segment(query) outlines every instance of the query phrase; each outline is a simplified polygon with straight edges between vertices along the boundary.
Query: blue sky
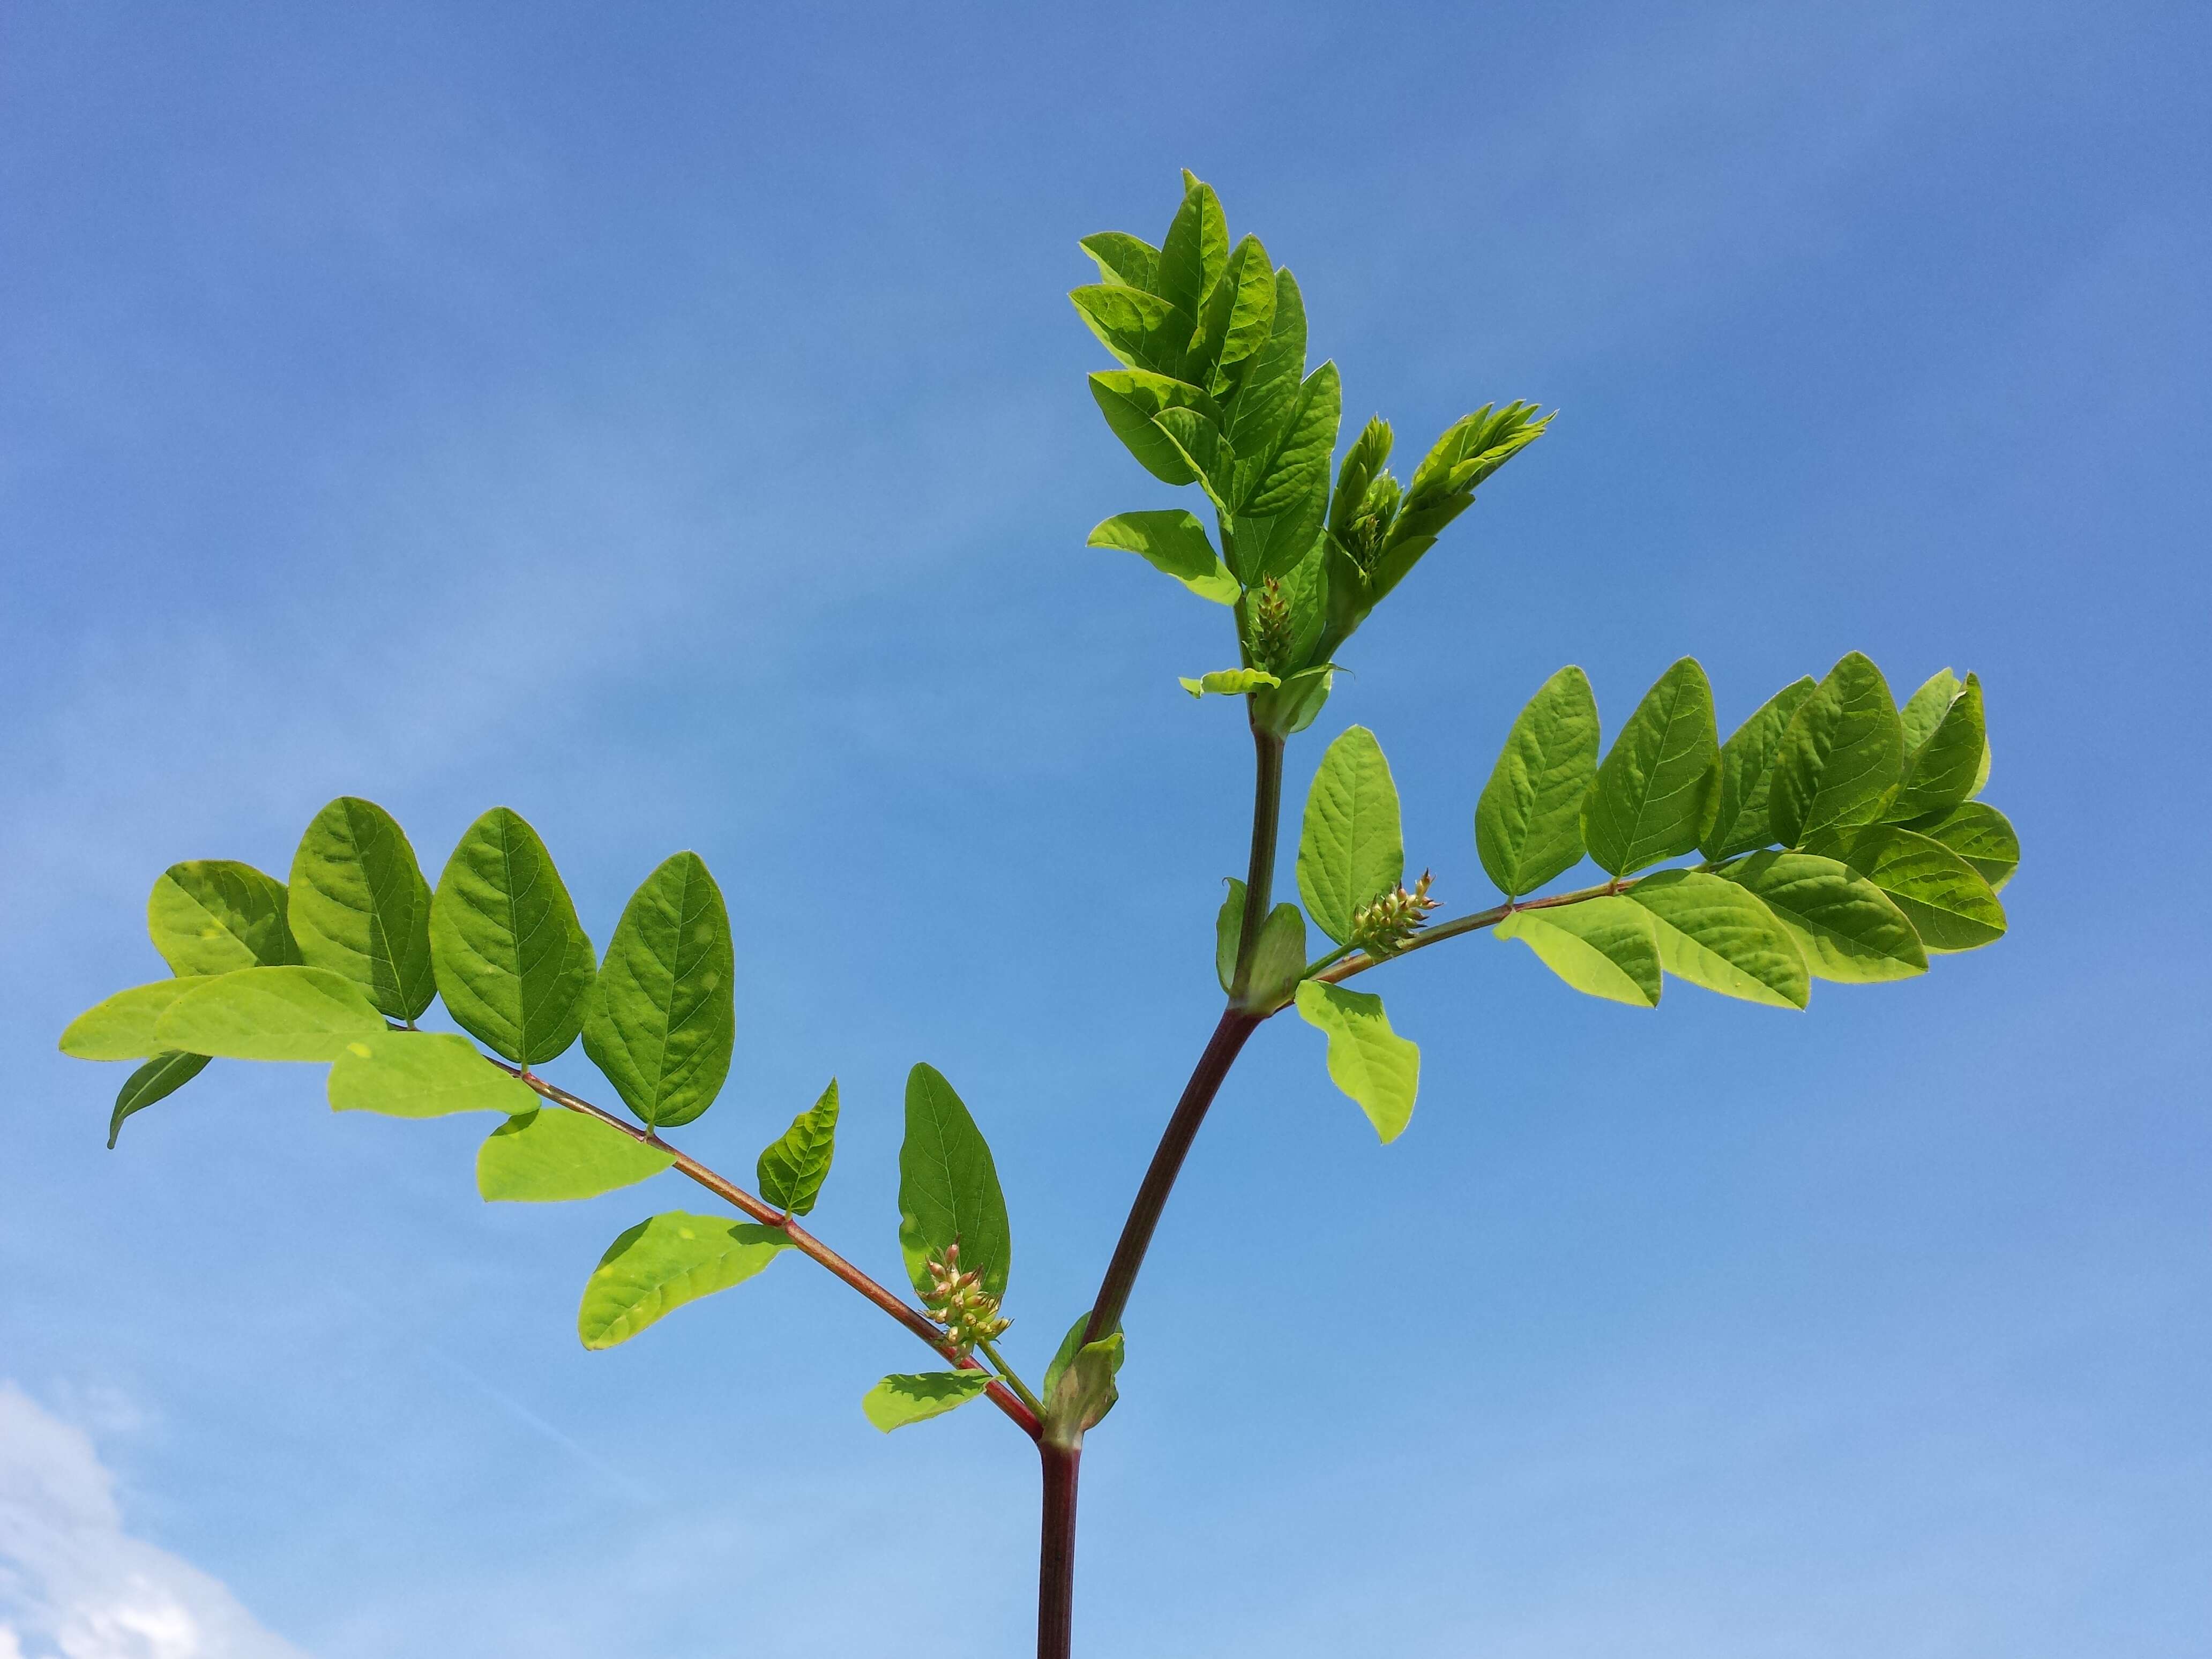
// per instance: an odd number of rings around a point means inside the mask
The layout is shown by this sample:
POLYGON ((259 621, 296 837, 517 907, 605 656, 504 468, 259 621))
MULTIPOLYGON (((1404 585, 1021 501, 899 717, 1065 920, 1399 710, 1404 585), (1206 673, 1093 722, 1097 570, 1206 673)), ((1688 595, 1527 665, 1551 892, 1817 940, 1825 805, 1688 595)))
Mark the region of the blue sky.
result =
POLYGON ((1476 937, 1372 978, 1425 1065, 1412 1130, 1382 1150, 1296 1024, 1264 1030, 1206 1128, 1132 1310, 1124 1402, 1087 1460, 1079 1637, 1093 1655, 1690 1659, 2179 1659, 2212 1620, 2207 901, 2166 854, 2206 819, 2210 18, 2187 5, 865 9, 15 8, 0 25, 0 891, 8 1147, 0 1182, 0 1654, 94 1659, 1020 1652, 1028 1637, 1035 1484, 1027 1447, 980 1411, 884 1439, 857 1398, 919 1350, 796 1261, 597 1356, 573 1335, 580 1283, 615 1232, 692 1197, 674 1178, 568 1207, 482 1206, 469 1176, 480 1123, 334 1121, 313 1069, 222 1066, 102 1147, 114 1076, 53 1053, 70 1014, 160 970, 138 924, 146 886, 173 860, 232 855, 279 871, 317 806, 352 792, 393 809, 433 873, 471 817, 506 802, 547 836, 595 939, 660 856, 696 847, 721 878, 741 935, 740 1044, 726 1097, 684 1144, 736 1170, 836 1073, 848 1106, 820 1231, 893 1279, 898 1086, 921 1058, 953 1079, 994 1141, 1014 1217, 1014 1357, 1034 1365, 1086 1299, 1157 1130, 1215 1014, 1210 918, 1243 842, 1248 749, 1236 711, 1174 684, 1227 659, 1219 614, 1083 534, 1109 513, 1169 502, 1099 424, 1081 380, 1103 357, 1066 307, 1087 231, 1162 228, 1188 164, 1298 277, 1353 419, 1383 411, 1412 446, 1480 402, 1526 396, 1563 411, 1367 629, 1292 780, 1352 720, 1378 732, 1406 796, 1408 847, 1455 910, 1486 902, 1468 818, 1513 711, 1562 662, 1587 667, 1611 726, 1674 656, 1706 663, 1727 727, 1784 681, 1864 648, 1905 686, 1951 663, 1988 686, 2000 804, 2027 842, 2005 943, 1891 988, 1824 988, 1801 1017, 1674 989, 1655 1015, 1576 998, 1516 946, 1476 937))

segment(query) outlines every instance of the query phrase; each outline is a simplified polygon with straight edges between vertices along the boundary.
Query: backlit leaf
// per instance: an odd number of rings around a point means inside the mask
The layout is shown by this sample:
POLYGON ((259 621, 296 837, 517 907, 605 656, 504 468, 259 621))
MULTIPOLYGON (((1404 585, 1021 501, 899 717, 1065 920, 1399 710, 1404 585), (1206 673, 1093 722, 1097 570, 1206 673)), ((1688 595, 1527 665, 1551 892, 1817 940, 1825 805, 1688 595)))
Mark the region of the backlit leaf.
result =
POLYGON ((1877 886, 1835 860, 1800 853, 1764 851, 1729 867, 1720 873, 1758 896, 1791 933, 1813 977, 1844 982, 1875 982, 1906 977, 1926 971, 1926 954, 1911 922, 1877 886))
POLYGON ((481 1196, 488 1201, 550 1202, 585 1199, 639 1182, 671 1167, 675 1156, 667 1149, 653 1146, 590 1115, 550 1104, 512 1118, 492 1132, 478 1150, 476 1176, 481 1196))
POLYGON ((793 1215, 810 1214, 832 1164, 840 1101, 837 1081, 833 1078, 815 1104, 795 1117, 786 1134, 762 1152, 756 1165, 761 1198, 793 1215))
POLYGON ((1396 888, 1404 871, 1399 799, 1388 763, 1371 731, 1353 725, 1329 746, 1311 783, 1304 811, 1297 863, 1297 884, 1310 916, 1334 941, 1349 942, 1358 908, 1396 888))
POLYGON ((1258 238, 1247 235, 1231 252, 1225 270, 1206 299, 1188 368, 1194 377, 1206 375, 1207 386, 1218 395, 1224 395, 1235 385, 1235 368, 1266 343, 1272 325, 1276 291, 1273 270, 1258 238))
POLYGON ((1987 748, 1982 690, 1978 676, 1969 673, 1960 693, 1943 713, 1934 732, 1920 746, 1906 749, 1901 781, 1883 817, 1897 822, 1943 811, 1966 801, 1975 790, 1987 748))
POLYGON ((1243 910, 1246 903, 1246 883, 1231 877, 1226 883, 1228 890, 1218 911, 1216 923, 1217 971, 1222 990, 1226 993, 1232 989, 1237 955, 1241 939, 1243 910))
POLYGON ((426 1010, 436 994, 429 939, 430 892, 406 836, 385 809, 364 799, 343 796, 326 805, 310 823, 295 855, 289 884, 289 921, 302 962, 340 973, 361 984, 378 1009, 394 1020, 410 1023, 426 1010))
POLYGON ((1933 734, 1960 690, 1960 684, 1949 667, 1940 670, 1919 688, 1900 709, 1900 726, 1904 750, 1908 756, 1918 750, 1933 734))
POLYGON ((861 1407, 869 1421, 884 1432, 945 1414, 986 1394, 994 1376, 988 1371, 977 1369, 915 1374, 895 1374, 884 1376, 864 1395, 861 1407))
POLYGON ((257 1060, 328 1061, 336 1059, 350 1040, 387 1030, 385 1018, 354 981, 325 969, 290 965, 246 969, 194 981, 157 1018, 155 1035, 160 1048, 199 1054, 257 1060))
POLYGON ((1709 860, 1719 860, 1768 845, 1775 839, 1769 819, 1768 803, 1775 763, 1784 734, 1796 709, 1815 690, 1815 683, 1808 676, 1784 688, 1759 708, 1722 745, 1720 772, 1713 819, 1700 840, 1698 848, 1709 860))
POLYGON ((1255 950, 1243 1006, 1254 1012, 1269 1014, 1289 1002, 1309 960, 1305 918, 1296 905, 1285 902, 1273 907, 1263 925, 1255 950))
POLYGON ((1200 677, 1180 677, 1179 683, 1194 699, 1209 695, 1239 696, 1281 684, 1277 677, 1259 669, 1240 668, 1233 670, 1209 672, 1200 677))
POLYGON ((1773 1006, 1803 1009, 1809 999, 1809 976, 1801 951, 1790 933, 1755 896, 1739 885, 1711 873, 1671 869, 1654 873, 1626 890, 1626 895, 1654 915, 1661 963, 1668 973, 1723 994, 1773 1006))
POLYGON ((535 1066, 558 1056, 577 1039, 595 969, 592 945, 576 919, 574 905, 542 842, 528 823, 509 809, 498 806, 481 816, 465 832, 445 867, 432 902, 431 936, 438 988, 454 1021, 504 1058, 520 1065, 535 1066))
POLYGON ((1240 486, 1231 504, 1240 517, 1267 518, 1304 507, 1317 497, 1325 514, 1331 460, 1340 424, 1341 396, 1338 371, 1333 362, 1325 362, 1300 386, 1297 401, 1263 459, 1250 471, 1249 486, 1240 486))
POLYGON ((586 1000, 583 1035, 586 1053, 611 1082, 629 1109, 648 1126, 673 1127, 693 1121, 711 1105, 726 1077, 735 1041, 733 944, 723 896, 704 863, 695 853, 683 852, 665 860, 637 890, 623 913, 586 1000))
POLYGON ((1379 997, 1310 979, 1297 987, 1297 1005, 1300 1016, 1328 1036, 1327 1066, 1333 1082, 1361 1107, 1385 1145, 1396 1139, 1407 1127, 1415 1103, 1419 1069, 1419 1047, 1393 1032, 1379 997))
POLYGON ((1574 903, 1517 911, 1495 928, 1499 938, 1520 940, 1569 986, 1583 993, 1634 1006, 1656 1006, 1663 987, 1655 921, 1650 911, 1623 896, 1601 896, 1574 903))
POLYGON ((1233 373, 1234 388, 1227 396, 1225 435, 1239 461, 1256 461, 1265 456, 1296 403, 1304 378, 1307 343, 1306 319, 1297 284, 1287 269, 1275 271, 1275 296, 1269 332, 1266 342, 1233 373))
POLYGON ((1243 589, 1214 549, 1200 520, 1185 510, 1132 512, 1110 518, 1092 529, 1087 545, 1133 551, 1159 571, 1172 576, 1200 598, 1231 606, 1242 597, 1243 589))
POLYGON ((425 1118, 475 1111, 495 1111, 512 1116, 538 1110, 539 1096, 484 1058, 467 1038, 451 1033, 386 1030, 349 1039, 335 1057, 326 1084, 326 1095, 333 1111, 364 1110, 397 1117, 425 1118))
POLYGON ((1230 251, 1225 216, 1212 187, 1187 176, 1185 197, 1161 245, 1155 280, 1160 295, 1194 318, 1198 316, 1204 297, 1224 272, 1230 251))
POLYGON ((1053 1376, 1045 1395, 1047 1441, 1064 1446, 1079 1443, 1081 1435, 1101 1422, 1118 1401, 1117 1374, 1122 1363, 1125 1345, 1122 1333, 1117 1330, 1097 1342, 1081 1345, 1053 1376))
POLYGON ((1551 677, 1520 712, 1478 801, 1474 821, 1477 849, 1486 873, 1511 898, 1533 891, 1578 862, 1583 854, 1583 810, 1595 779, 1600 744, 1599 716, 1590 684, 1580 668, 1569 665, 1551 677))
POLYGON ((1133 369, 1182 379, 1196 325, 1195 315, 1164 297, 1127 286, 1111 283, 1078 288, 1068 296, 1088 327, 1113 356, 1133 369))
POLYGON ((287 921, 288 896, 283 884, 251 866, 234 860, 204 859, 173 865, 154 884, 148 903, 148 928, 156 949, 179 976, 209 976, 250 967, 295 964, 302 960, 287 921))
POLYGON ((748 1279, 765 1268, 791 1242, 781 1230, 725 1218, 675 1211, 654 1216, 617 1236, 586 1281, 578 1312, 578 1334, 586 1350, 604 1350, 629 1340, 677 1308, 748 1279))
POLYGON ((1079 244, 1097 265, 1103 281, 1152 291, 1156 285, 1158 250, 1135 236, 1121 232, 1106 232, 1084 237, 1079 244))
POLYGON ((1791 716, 1778 755, 1767 805, 1774 837, 1786 847, 1801 847, 1825 833, 1866 823, 1877 816, 1890 787, 1897 782, 1903 763, 1902 727, 1891 693, 1877 666, 1856 651, 1841 659, 1791 716))
POLYGON ((1984 803, 1969 800, 1931 819, 1922 819, 1905 826, 1959 854, 1995 890, 2000 892, 2016 870, 2021 856, 2020 841, 2012 825, 2003 814, 1984 803))
POLYGON ((155 981, 118 993, 77 1016, 64 1030, 58 1043, 62 1052, 79 1059, 104 1061, 143 1058, 160 1053, 164 1046, 156 1040, 155 1030, 160 1016, 186 990, 204 981, 207 975, 155 981))
POLYGON ((942 1075, 927 1064, 917 1064, 909 1073, 905 1096, 905 1131, 899 1158, 900 1243, 904 1262, 917 1291, 927 1294, 933 1282, 928 1266, 957 1244, 959 1269, 979 1273, 982 1289, 993 1296, 1004 1295, 1011 1261, 1010 1232, 1005 1202, 990 1148, 962 1101, 942 1075))
POLYGON ((1979 948, 2002 936, 2007 926, 2002 908, 1988 883, 1958 852, 1925 836, 1888 824, 1869 827, 1854 839, 1844 856, 1849 866, 1888 895, 1909 920, 1929 951, 1952 952, 1979 948))
POLYGON ((1718 773, 1718 753, 1710 684, 1697 660, 1685 657, 1671 665, 1640 702, 1598 769, 1596 782, 1583 808, 1583 830, 1589 857, 1609 874, 1624 875, 1695 848, 1710 812, 1718 773))

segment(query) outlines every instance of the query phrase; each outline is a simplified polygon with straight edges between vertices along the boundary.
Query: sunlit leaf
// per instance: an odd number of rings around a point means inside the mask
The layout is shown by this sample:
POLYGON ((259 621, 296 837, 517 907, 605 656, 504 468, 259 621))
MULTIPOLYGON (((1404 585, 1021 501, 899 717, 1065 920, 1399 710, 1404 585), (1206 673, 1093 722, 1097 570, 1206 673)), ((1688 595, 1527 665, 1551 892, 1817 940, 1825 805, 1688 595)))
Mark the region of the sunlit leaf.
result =
POLYGON ((1809 976, 1802 954, 1790 933, 1759 899, 1742 887, 1710 873, 1668 869, 1649 876, 1626 890, 1626 895, 1654 915, 1661 963, 1668 973, 1722 994, 1768 1005, 1802 1009, 1809 999, 1809 976))
POLYGON ((123 1121, 133 1114, 168 1097, 198 1075, 209 1063, 209 1056, 176 1052, 165 1052, 153 1055, 132 1073, 121 1087, 112 1109, 106 1147, 114 1150, 123 1121))
POLYGON ((1351 991, 1318 980, 1308 980, 1297 987, 1297 1005, 1300 1017, 1328 1036, 1327 1066, 1333 1082, 1361 1107, 1385 1145, 1395 1139, 1405 1130, 1414 1106, 1419 1073, 1419 1054, 1416 1044, 1394 1034, 1379 996, 1351 991))
POLYGON ((354 981, 328 970, 296 965, 245 969, 196 981, 159 1016, 155 1034, 159 1048, 198 1054, 256 1060, 325 1061, 335 1060, 351 1040, 386 1031, 386 1021, 354 981))
POLYGON ((430 891, 406 836, 389 812, 367 799, 342 796, 320 810, 304 834, 293 861, 289 886, 289 921, 301 959, 308 965, 334 970, 362 984, 378 1009, 394 1020, 410 1023, 426 1010, 437 994, 429 942, 430 891))
POLYGON ((884 1432, 945 1414, 986 1394, 993 1378, 990 1373, 979 1369, 916 1374, 895 1374, 884 1376, 864 1395, 861 1407, 869 1421, 884 1432))
POLYGON ((1600 742, 1599 716, 1591 686, 1582 669, 1569 665, 1551 677, 1520 712, 1478 801, 1474 823, 1478 855, 1492 881, 1511 898, 1533 891, 1579 862, 1583 854, 1583 811, 1595 780, 1600 742))
POLYGON ((519 1065, 536 1066, 558 1056, 577 1039, 595 969, 592 943, 580 925, 571 900, 544 846, 531 826, 510 809, 498 806, 481 816, 465 832, 445 867, 432 902, 431 936, 438 988, 454 1020, 495 1052, 519 1065))
POLYGON ((1235 605, 1243 591, 1213 547, 1200 520, 1185 510, 1128 512, 1103 521, 1091 532, 1087 545, 1133 551, 1157 569, 1175 578, 1198 596, 1225 605, 1235 605))
POLYGON ((1926 971, 1927 961, 1922 942, 1908 919, 1876 885, 1835 860, 1801 853, 1761 852, 1729 866, 1720 873, 1758 896, 1791 933, 1813 977, 1845 982, 1875 982, 1911 976, 1926 971))
POLYGON ((235 860, 207 860, 173 864, 154 884, 148 903, 148 927, 153 943, 176 975, 208 977, 248 967, 296 964, 302 961, 288 922, 288 897, 284 884, 252 866, 235 860))
POLYGON ((646 1124, 665 1127, 691 1122, 710 1107, 727 1075, 735 1037, 733 944, 723 896, 704 863, 695 853, 684 852, 665 860, 637 890, 622 915, 586 1002, 583 1036, 586 1053, 613 1084, 627 1107, 646 1124))
POLYGON ((1341 734, 1327 750, 1310 787, 1304 814, 1297 863, 1297 880, 1309 915, 1328 936, 1340 944, 1350 942, 1356 910, 1399 885, 1404 868, 1399 797, 1386 760, 1371 731, 1355 725, 1341 734))
POLYGON ((924 1063, 910 1071, 905 1093, 905 1131, 899 1158, 900 1245, 907 1269, 918 1292, 927 1293, 933 1282, 929 1264, 958 1245, 958 1267, 979 1275, 982 1290, 994 1296, 1004 1295, 1011 1266, 1011 1239, 1005 1200, 989 1146, 959 1097, 939 1073, 924 1063))
POLYGON ((1711 688, 1704 671, 1695 659, 1683 658, 1670 666, 1640 702, 1602 761, 1583 811, 1584 837, 1590 858, 1609 874, 1624 875, 1694 848, 1709 815, 1719 768, 1711 688))
POLYGON ((1902 727, 1891 693, 1877 666, 1856 651, 1844 657, 1794 713, 1784 734, 1769 793, 1768 812, 1775 838, 1786 847, 1802 847, 1826 832, 1867 823, 1878 815, 1892 786, 1897 782, 1903 763, 1902 727))
POLYGON ((536 1111, 540 1099, 530 1088, 486 1060, 468 1039, 455 1034, 387 1030, 349 1039, 335 1057, 326 1084, 327 1098, 333 1111, 362 1110, 404 1118, 426 1118, 475 1111, 495 1111, 512 1116, 536 1111))
POLYGON ((641 1182, 672 1166, 674 1153, 649 1145, 587 1114, 551 1105, 507 1120, 481 1145, 476 1163, 479 1194, 488 1201, 548 1202, 585 1199, 641 1182))
POLYGON ((1601 896, 1573 903, 1518 911, 1497 925, 1498 938, 1520 940, 1562 980, 1579 992, 1634 1006, 1656 1007, 1662 992, 1662 977, 1655 921, 1650 912, 1623 896, 1601 896))
POLYGON ((781 1230, 725 1218, 675 1211, 653 1216, 617 1237, 586 1282, 579 1309, 578 1332, 585 1348, 601 1351, 624 1342, 681 1305, 733 1286, 758 1273, 792 1243, 781 1230))
POLYGON ((1719 860, 1769 845, 1775 838, 1769 819, 1768 803, 1775 763, 1784 734, 1796 709, 1815 690, 1815 682, 1807 676, 1784 688, 1747 720, 1721 748, 1720 770, 1713 817, 1699 842, 1699 848, 1709 860, 1719 860))
POLYGON ((762 1152, 756 1164, 761 1198, 793 1215, 810 1214, 833 1162, 840 1099, 837 1081, 833 1078, 815 1104, 795 1117, 786 1134, 762 1152))

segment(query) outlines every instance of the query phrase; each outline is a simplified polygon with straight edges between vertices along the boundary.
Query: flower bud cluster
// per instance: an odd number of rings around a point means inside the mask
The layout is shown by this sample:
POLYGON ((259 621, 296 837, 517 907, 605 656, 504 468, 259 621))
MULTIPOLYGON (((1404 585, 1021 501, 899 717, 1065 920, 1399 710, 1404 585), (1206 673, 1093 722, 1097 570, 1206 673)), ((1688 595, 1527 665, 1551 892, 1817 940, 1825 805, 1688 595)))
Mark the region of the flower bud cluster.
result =
POLYGON ((1290 672, 1296 641, 1295 625, 1289 603, 1277 579, 1269 578, 1253 593, 1250 605, 1250 655, 1255 666, 1279 677, 1290 672))
POLYGON ((1431 881, 1431 872, 1425 871, 1410 893, 1401 883, 1393 890, 1360 907, 1354 912, 1350 943, 1376 957, 1387 956, 1402 948, 1426 922, 1429 913, 1438 907, 1438 902, 1428 896, 1431 881))
POLYGON ((963 1272, 958 1266, 959 1245, 948 1245, 941 1259, 932 1259, 927 1265, 933 1285, 922 1298, 928 1315, 944 1327, 959 1354, 964 1358, 978 1343, 994 1341, 1012 1322, 999 1315, 1000 1299, 982 1289, 977 1272, 963 1272))

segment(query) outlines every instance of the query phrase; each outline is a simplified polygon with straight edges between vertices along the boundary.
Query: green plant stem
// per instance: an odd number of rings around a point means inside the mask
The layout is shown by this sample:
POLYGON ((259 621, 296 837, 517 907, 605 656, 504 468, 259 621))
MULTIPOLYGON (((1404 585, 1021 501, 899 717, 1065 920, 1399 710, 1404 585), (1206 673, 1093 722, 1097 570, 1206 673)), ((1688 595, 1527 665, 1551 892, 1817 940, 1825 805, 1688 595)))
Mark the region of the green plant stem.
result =
POLYGON ((1240 1003, 1247 991, 1258 941, 1271 907, 1273 878, 1279 825, 1285 739, 1255 725, 1252 729, 1255 754, 1255 781, 1252 837, 1246 887, 1246 897, 1231 994, 1232 1004, 1240 1003))
POLYGON ((981 1342, 977 1345, 979 1351, 984 1354, 1006 1383, 1041 1420, 1045 1416, 1045 1407, 996 1349, 993 1342, 981 1342))
MULTIPOLYGON (((981 1362, 952 1348, 938 1326, 799 1224, 796 1219, 664 1141, 649 1130, 635 1127, 608 1111, 527 1071, 486 1056, 489 1060, 526 1085, 545 1100, 599 1121, 634 1140, 670 1155, 677 1170, 760 1224, 782 1231, 797 1249, 903 1326, 960 1370, 987 1370, 981 1362)), ((999 1408, 1035 1441, 1042 1436, 1042 1413, 1025 1389, 1018 1394, 1004 1381, 993 1381, 986 1394, 999 1408)))

